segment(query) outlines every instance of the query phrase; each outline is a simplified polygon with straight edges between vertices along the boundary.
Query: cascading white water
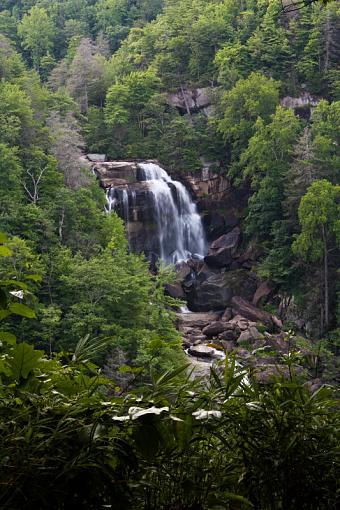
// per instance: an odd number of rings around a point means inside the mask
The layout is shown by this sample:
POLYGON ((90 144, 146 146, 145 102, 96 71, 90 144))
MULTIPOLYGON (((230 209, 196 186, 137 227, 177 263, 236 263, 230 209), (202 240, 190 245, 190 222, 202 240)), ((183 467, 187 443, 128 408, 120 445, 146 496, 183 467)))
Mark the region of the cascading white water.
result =
POLYGON ((172 180, 165 170, 153 163, 140 163, 139 165, 142 175, 142 180, 149 181, 149 187, 153 197, 154 207, 157 224, 160 250, 160 256, 166 263, 174 263, 188 258, 192 255, 204 256, 206 252, 206 244, 204 232, 201 220, 196 207, 191 198, 188 192, 182 183, 172 180))
POLYGON ((111 187, 113 188, 108 189, 106 195, 107 202, 106 209, 109 212, 117 207, 118 203, 121 208, 122 216, 125 222, 128 222, 129 218, 129 197, 127 189, 123 188, 115 188, 111 187))

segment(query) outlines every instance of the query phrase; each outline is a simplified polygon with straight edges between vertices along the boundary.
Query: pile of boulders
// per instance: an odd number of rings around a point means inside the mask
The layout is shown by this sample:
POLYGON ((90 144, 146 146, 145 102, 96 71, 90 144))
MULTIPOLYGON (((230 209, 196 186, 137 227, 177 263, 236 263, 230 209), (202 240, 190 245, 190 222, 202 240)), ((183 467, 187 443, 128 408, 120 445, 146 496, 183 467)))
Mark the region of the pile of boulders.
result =
POLYGON ((215 344, 216 346, 228 351, 233 350, 238 346, 248 343, 256 347, 262 347, 266 342, 266 334, 272 336, 275 332, 282 330, 282 323, 278 318, 264 311, 257 308, 243 298, 236 296, 231 299, 231 306, 222 311, 216 311, 201 313, 190 312, 177 314, 178 320, 178 328, 183 336, 184 345, 189 349, 200 344, 215 344))
POLYGON ((287 367, 282 364, 282 356, 286 354, 292 349, 296 347, 294 338, 282 330, 282 322, 275 316, 258 308, 239 296, 234 296, 231 301, 231 306, 224 310, 207 312, 189 312, 177 314, 178 328, 182 335, 184 348, 189 355, 202 360, 211 361, 223 358, 227 354, 234 353, 237 360, 245 366, 255 367, 259 382, 264 383, 269 381, 273 376, 286 375, 287 367))

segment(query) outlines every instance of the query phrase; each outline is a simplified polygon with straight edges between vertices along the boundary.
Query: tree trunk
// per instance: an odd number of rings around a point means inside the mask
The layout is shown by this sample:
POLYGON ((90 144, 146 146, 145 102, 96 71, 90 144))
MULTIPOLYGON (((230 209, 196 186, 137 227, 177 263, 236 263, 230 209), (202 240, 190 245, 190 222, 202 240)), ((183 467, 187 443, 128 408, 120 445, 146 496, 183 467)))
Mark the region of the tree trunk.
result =
POLYGON ((329 324, 329 296, 328 273, 328 255, 327 242, 325 230, 325 226, 323 224, 322 229, 322 234, 324 249, 324 307, 325 323, 326 331, 328 330, 329 324))
POLYGON ((182 95, 185 105, 187 112, 188 115, 191 116, 190 108, 188 103, 186 97, 182 84, 181 85, 181 89, 182 95))

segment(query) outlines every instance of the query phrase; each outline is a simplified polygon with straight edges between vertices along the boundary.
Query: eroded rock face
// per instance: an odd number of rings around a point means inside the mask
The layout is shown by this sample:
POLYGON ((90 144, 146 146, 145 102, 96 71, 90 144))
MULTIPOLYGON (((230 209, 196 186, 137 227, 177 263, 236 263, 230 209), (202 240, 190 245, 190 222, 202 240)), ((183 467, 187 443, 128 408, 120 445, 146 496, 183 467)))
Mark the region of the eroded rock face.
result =
POLYGON ((230 232, 220 237, 212 243, 207 256, 205 257, 205 261, 208 266, 221 268, 229 266, 232 262, 238 246, 240 241, 241 233, 240 229, 237 227, 230 232))
POLYGON ((138 168, 137 163, 133 162, 115 161, 108 162, 96 161, 93 167, 93 169, 101 183, 104 188, 116 187, 117 186, 126 185, 137 181, 137 176, 138 168))
POLYGON ((184 327, 200 328, 200 330, 212 322, 216 321, 220 318, 220 313, 210 312, 205 313, 178 313, 177 316, 179 329, 180 331, 184 327))
POLYGON ((300 118, 309 119, 311 116, 312 109, 317 106, 319 100, 314 97, 308 92, 303 92, 299 97, 295 97, 287 96, 283 97, 280 102, 283 107, 293 109, 296 115, 300 117, 300 118))
POLYGON ((176 108, 183 114, 196 113, 202 110, 206 109, 211 106, 212 100, 211 98, 212 94, 212 90, 209 88, 200 88, 196 89, 183 89, 173 93, 170 93, 167 95, 168 103, 172 106, 176 108))
POLYGON ((269 313, 259 309, 254 306, 248 301, 242 297, 238 296, 233 297, 231 301, 231 305, 234 313, 256 322, 260 322, 271 328, 273 325, 272 317, 269 313))
POLYGON ((257 278, 247 271, 239 270, 234 271, 228 271, 224 273, 210 274, 204 281, 194 280, 184 284, 184 289, 186 293, 189 308, 196 311, 220 310, 230 306, 232 298, 234 295, 242 296, 246 299, 251 300, 257 288, 257 278))

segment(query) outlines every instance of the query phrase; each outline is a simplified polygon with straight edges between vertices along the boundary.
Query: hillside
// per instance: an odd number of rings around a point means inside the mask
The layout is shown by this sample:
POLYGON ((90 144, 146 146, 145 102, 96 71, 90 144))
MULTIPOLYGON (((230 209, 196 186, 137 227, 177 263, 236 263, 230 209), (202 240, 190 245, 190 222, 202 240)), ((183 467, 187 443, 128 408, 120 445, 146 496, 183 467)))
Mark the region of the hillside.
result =
POLYGON ((0 507, 7 510, 89 508, 176 510, 231 509, 336 509, 338 502, 337 449, 339 413, 335 394, 339 384, 340 297, 339 276, 340 244, 340 9, 338 1, 240 0, 2 0, 0 7, 0 423, 0 507))

